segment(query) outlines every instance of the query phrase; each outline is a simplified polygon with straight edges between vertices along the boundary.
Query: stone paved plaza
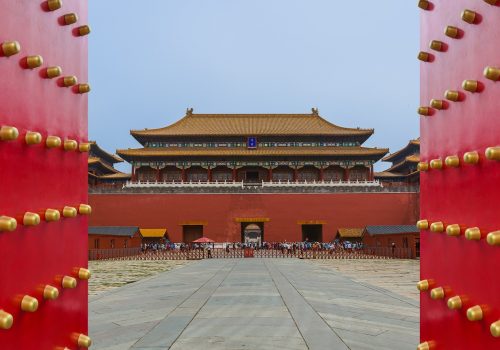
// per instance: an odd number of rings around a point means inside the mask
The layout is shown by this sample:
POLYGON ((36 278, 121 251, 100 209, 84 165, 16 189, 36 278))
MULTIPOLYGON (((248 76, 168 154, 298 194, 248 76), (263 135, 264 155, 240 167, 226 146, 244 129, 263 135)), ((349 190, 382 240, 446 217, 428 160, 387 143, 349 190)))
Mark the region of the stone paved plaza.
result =
MULTIPOLYGON (((252 349, 368 349, 392 349, 396 350, 415 349, 418 342, 419 321, 418 316, 418 302, 416 298, 384 289, 377 285, 351 278, 340 271, 318 264, 296 259, 222 259, 199 261, 90 298, 90 334, 93 339, 95 349, 108 350, 138 349, 147 350, 174 349, 252 349)), ((394 285, 403 281, 394 279, 394 285)))

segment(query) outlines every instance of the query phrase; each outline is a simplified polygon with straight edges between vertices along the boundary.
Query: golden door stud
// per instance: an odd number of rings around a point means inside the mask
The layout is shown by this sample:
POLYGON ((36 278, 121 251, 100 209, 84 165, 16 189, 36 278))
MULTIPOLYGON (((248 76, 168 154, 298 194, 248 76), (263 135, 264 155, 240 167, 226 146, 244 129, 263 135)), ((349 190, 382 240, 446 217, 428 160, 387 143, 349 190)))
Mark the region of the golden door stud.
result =
POLYGON ((90 150, 90 143, 80 143, 79 146, 79 151, 83 153, 84 152, 89 152, 90 150))
POLYGON ((0 329, 8 330, 9 329, 12 327, 14 321, 13 316, 9 313, 5 312, 5 311, 0 309, 0 329))
POLYGON ((444 34, 449 37, 452 38, 458 38, 460 33, 458 28, 454 26, 447 26, 444 31, 444 34))
POLYGON ((48 0, 47 3, 48 8, 50 11, 54 11, 62 7, 62 0, 48 0))
POLYGON ((35 56, 29 56, 26 58, 26 62, 27 68, 32 69, 40 67, 43 63, 43 59, 42 56, 38 55, 33 55, 35 56))
POLYGON ((19 135, 19 132, 17 128, 10 126, 1 126, 0 131, 0 140, 3 141, 12 141, 17 139, 19 135))
POLYGON ((464 154, 463 159, 465 163, 475 165, 473 164, 478 164, 479 160, 479 155, 477 151, 470 151, 472 152, 467 152, 464 154))
POLYGON ((426 171, 429 169, 429 165, 428 162, 419 162, 417 165, 417 170, 425 172, 426 171))
POLYGON ((444 299, 445 295, 445 291, 444 291, 443 287, 439 287, 432 289, 430 294, 431 298, 435 300, 444 299))
POLYGON ((0 216, 0 232, 3 231, 7 231, 11 232, 15 230, 17 227, 17 222, 14 218, 6 216, 0 216))
POLYGON ((496 146, 498 147, 488 147, 485 151, 485 155, 488 160, 500 160, 500 147, 496 146))
POLYGON ((81 215, 90 215, 92 213, 92 209, 90 205, 86 204, 80 204, 78 210, 81 215))
POLYGON ((46 74, 49 79, 51 79, 59 76, 62 74, 62 70, 61 67, 57 66, 47 67, 46 74))
POLYGON ((483 74, 486 78, 493 81, 497 81, 500 80, 500 68, 487 66, 489 67, 487 67, 484 69, 483 74))
POLYGON ((68 206, 65 206, 63 209, 63 217, 68 218, 72 218, 76 217, 77 213, 77 212, 76 208, 68 206))
POLYGON ((460 100, 460 94, 458 91, 452 90, 447 90, 444 95, 447 100, 454 102, 456 102, 460 100))
POLYGON ((443 51, 445 48, 445 44, 441 41, 436 40, 432 40, 429 45, 430 49, 437 51, 443 51))
POLYGON ((77 28, 79 36, 84 36, 88 35, 91 31, 91 29, 88 25, 84 25, 77 28))
POLYGON ((64 276, 62 280, 61 284, 64 289, 72 289, 76 288, 77 284, 77 280, 75 278, 68 276, 64 276))
POLYGON ((447 304, 448 308, 452 310, 457 310, 462 308, 462 300, 460 296, 455 296, 453 297, 448 299, 447 304))
POLYGON ((84 268, 80 268, 78 271, 78 278, 82 280, 89 280, 91 277, 91 273, 88 269, 84 268))
POLYGON ((45 212, 45 221, 50 222, 60 221, 60 213, 58 210, 54 209, 47 209, 45 212))
POLYGON ((458 167, 460 164, 460 159, 457 155, 454 155, 446 157, 445 162, 446 166, 449 167, 458 167))
POLYGON ((64 143, 63 147, 65 151, 73 151, 77 150, 78 146, 78 145, 77 141, 73 140, 65 140, 64 143))
POLYGON ((430 229, 433 232, 439 233, 444 232, 444 226, 443 222, 435 222, 431 224, 430 229))
POLYGON ((422 280, 417 283, 417 289, 422 292, 425 291, 429 290, 431 283, 429 280, 422 280))
POLYGON ((453 225, 448 225, 446 228, 446 232, 448 236, 460 236, 461 230, 460 226, 457 224, 451 224, 453 225))
POLYGON ((49 148, 57 148, 61 147, 62 142, 60 137, 56 136, 48 136, 46 140, 46 147, 49 148))
POLYGON ((77 84, 77 78, 74 76, 67 76, 63 78, 63 85, 64 87, 68 87, 73 86, 77 84))
POLYGON ((424 10, 429 10, 430 8, 430 2, 427 0, 419 0, 418 3, 418 7, 424 10))
POLYGON ((471 10, 466 9, 462 12, 461 16, 462 20, 470 24, 474 24, 476 20, 477 14, 477 13, 471 10))
POLYGON ((2 43, 1 48, 2 52, 4 56, 9 57, 19 53, 21 49, 19 42, 15 41, 7 41, 2 43))
POLYGON ((78 87, 78 92, 79 94, 83 94, 87 93, 91 91, 90 85, 86 83, 82 84, 79 84, 78 87))
POLYGON ((42 137, 40 133, 31 131, 28 131, 25 136, 25 141, 27 145, 33 145, 40 144, 42 141, 42 137))
POLYGON ((476 306, 470 307, 467 311, 467 317, 469 321, 479 321, 483 319, 483 310, 481 306, 477 305, 476 306))
POLYGON ((422 61, 423 62, 429 62, 431 58, 431 56, 428 52, 422 51, 421 50, 417 56, 418 60, 422 61))
POLYGON ((432 159, 430 163, 430 168, 438 170, 443 168, 443 163, 442 159, 432 159))
POLYGON ((64 16, 64 24, 66 25, 70 25, 76 23, 78 21, 78 17, 76 13, 69 13, 65 15, 64 16))
POLYGON ((426 342, 421 343, 417 346, 417 350, 433 350, 435 347, 434 342, 430 341, 426 341, 426 342))
POLYGON ((59 296, 59 290, 55 287, 50 285, 46 285, 44 288, 43 292, 43 296, 45 300, 54 300, 58 298, 59 296))
POLYGON ((432 99, 430 102, 431 107, 432 107, 438 110, 446 109, 446 105, 444 101, 442 100, 436 99, 432 99))
MULTIPOLYGON (((493 337, 500 337, 500 320, 498 320, 490 325, 490 332, 493 337)), ((1 324, 0 326, 1 328, 1 324)))
POLYGON ((419 220, 416 225, 418 229, 423 230, 425 230, 429 228, 429 224, 428 220, 422 219, 424 220, 419 220))
POLYGON ((462 83, 462 88, 467 91, 472 92, 472 93, 479 92, 479 82, 475 80, 464 80, 462 83))
POLYGON ((492 246, 499 246, 500 244, 500 231, 493 231, 495 232, 490 232, 487 236, 487 243, 492 246))
POLYGON ((88 348, 90 347, 92 343, 91 338, 86 335, 82 334, 80 334, 77 339, 77 343, 79 347, 88 348))
POLYGON ((40 217, 38 214, 30 212, 26 212, 23 217, 23 225, 28 226, 35 226, 39 224, 40 222, 40 217))
POLYGON ((38 307, 38 300, 35 298, 28 295, 26 295, 22 298, 21 303, 21 310, 25 312, 33 312, 37 311, 38 307))
POLYGON ((477 227, 473 227, 465 230, 465 236, 467 240, 480 240, 481 238, 481 232, 479 228, 477 227))
POLYGON ((430 107, 424 106, 422 106, 417 109, 417 113, 422 116, 428 116, 432 115, 432 109, 430 107))

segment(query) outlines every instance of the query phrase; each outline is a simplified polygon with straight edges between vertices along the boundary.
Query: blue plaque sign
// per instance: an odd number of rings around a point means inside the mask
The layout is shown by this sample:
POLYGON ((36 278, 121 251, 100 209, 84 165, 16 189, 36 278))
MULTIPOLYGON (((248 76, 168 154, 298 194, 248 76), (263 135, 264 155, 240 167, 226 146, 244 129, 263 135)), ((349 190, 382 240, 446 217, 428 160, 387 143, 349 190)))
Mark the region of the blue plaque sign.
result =
POLYGON ((248 137, 247 140, 247 148, 250 149, 256 149, 257 147, 257 138, 255 137, 248 137))

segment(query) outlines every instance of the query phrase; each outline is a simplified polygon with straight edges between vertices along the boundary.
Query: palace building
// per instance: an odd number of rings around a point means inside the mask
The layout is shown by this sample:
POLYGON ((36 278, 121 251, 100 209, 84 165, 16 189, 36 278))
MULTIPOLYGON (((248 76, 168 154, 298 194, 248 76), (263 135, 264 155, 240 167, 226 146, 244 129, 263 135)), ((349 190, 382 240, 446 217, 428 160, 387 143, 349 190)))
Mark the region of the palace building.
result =
POLYGON ((113 186, 116 185, 123 185, 125 181, 130 180, 131 176, 130 174, 126 174, 119 171, 114 168, 114 164, 123 162, 123 159, 113 154, 111 154, 102 149, 95 141, 90 141, 90 148, 88 160, 88 183, 90 187, 109 185, 113 186))
POLYGON ((173 242, 189 243, 201 237, 206 237, 218 242, 332 241, 340 228, 362 228, 368 225, 403 225, 413 223, 418 216, 418 187, 406 183, 388 186, 374 178, 373 165, 388 153, 387 148, 372 148, 362 146, 373 133, 374 129, 348 128, 335 125, 321 117, 317 108, 306 114, 196 114, 189 108, 186 114, 177 122, 162 128, 131 131, 131 135, 141 144, 141 148, 117 150, 117 155, 132 165, 131 177, 119 186, 98 186, 90 188, 89 201, 96 210, 89 223, 93 226, 136 226, 143 230, 161 228, 168 231, 168 238, 173 242))
POLYGON ((417 167, 420 160, 420 139, 409 140, 409 143, 403 148, 384 157, 381 161, 391 162, 392 166, 383 172, 375 173, 375 178, 386 185, 400 185, 401 183, 412 184, 419 184, 420 180, 420 173, 417 167))
POLYGON ((132 182, 182 183, 189 182, 236 182, 251 183, 274 182, 346 182, 373 181, 373 164, 379 160, 387 153, 389 149, 362 147, 363 143, 373 134, 374 129, 347 128, 338 126, 320 117, 318 110, 313 108, 311 114, 194 114, 192 109, 188 109, 186 115, 178 121, 166 127, 155 129, 133 130, 130 134, 144 147, 136 149, 122 149, 117 151, 118 155, 132 164, 132 182))

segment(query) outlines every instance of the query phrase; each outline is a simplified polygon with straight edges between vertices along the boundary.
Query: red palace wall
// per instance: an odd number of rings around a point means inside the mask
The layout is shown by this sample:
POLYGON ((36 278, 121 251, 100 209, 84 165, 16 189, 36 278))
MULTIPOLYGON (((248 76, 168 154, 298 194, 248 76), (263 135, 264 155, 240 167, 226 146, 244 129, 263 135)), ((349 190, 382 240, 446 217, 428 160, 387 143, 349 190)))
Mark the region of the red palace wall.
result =
MULTIPOLYGON (((62 87, 62 76, 76 76, 80 83, 87 83, 87 36, 78 36, 76 27, 87 24, 87 1, 65 1, 61 8, 49 10, 47 1, 17 0, 1 0, 0 8, 0 127, 15 127, 19 134, 0 134, 0 182, 1 186, 0 205, 0 288, 0 349, 27 349, 50 350, 67 348, 78 349, 77 339, 80 333, 87 334, 87 306, 88 302, 87 281, 79 278, 78 269, 87 267, 87 217, 77 214, 80 204, 87 204, 87 154, 78 150, 64 150, 62 146, 51 148, 46 147, 47 136, 59 136, 63 142, 68 139, 87 142, 87 95, 78 93, 77 86, 62 87), (5 54, 2 43, 17 41, 20 45, 19 52, 10 56, 5 54), (24 138, 28 131, 38 132, 41 138, 39 143, 28 145, 24 138), (60 221, 48 222, 44 214, 48 208, 60 211, 60 221), (41 220, 38 225, 28 226, 24 218, 26 212, 37 214, 41 220), (62 15, 75 12, 79 18, 77 23, 63 26, 62 15), (40 55, 43 59, 41 66, 28 68, 26 57, 40 55), (51 79, 46 76, 47 67, 62 67, 62 75, 51 79), (47 285, 57 288, 60 295, 55 299, 45 299, 50 294, 43 294, 47 285), (68 276, 67 281, 77 282, 76 288, 62 288, 62 276, 68 276), (76 217, 63 217, 64 206, 75 208, 65 212, 76 217), (17 229, 13 223, 9 228, 6 222, 17 222, 17 229), (39 305, 35 312, 36 300, 39 305)), ((31 214, 32 224, 36 224, 36 216, 31 214)))
POLYGON ((421 12, 421 50, 432 53, 431 62, 421 62, 421 106, 429 106, 431 99, 444 99, 445 90, 459 90, 460 101, 445 101, 444 109, 433 109, 431 115, 421 117, 421 161, 428 163, 432 160, 441 159, 442 167, 435 161, 429 170, 421 173, 421 217, 429 222, 421 224, 421 277, 431 286, 421 285, 421 349, 500 349, 500 285, 499 272, 500 254, 499 239, 489 234, 500 229, 499 201, 500 193, 500 149, 486 157, 486 149, 500 145, 500 82, 496 81, 500 76, 500 69, 488 77, 483 72, 487 66, 500 68, 500 7, 488 4, 496 1, 475 1, 471 0, 433 1, 428 9, 421 12), (460 29, 455 39, 445 35, 444 30, 449 25, 460 29), (433 40, 443 41, 442 51, 429 50, 429 43, 433 40), (447 303, 451 297, 460 297, 463 305, 447 303), (448 156, 457 156, 458 164, 444 163, 448 156), (463 85, 464 80, 477 81, 477 91, 470 91, 475 84, 463 85), (466 229, 479 228, 479 235, 466 235, 466 229), (468 21, 463 20, 461 13, 467 9, 471 11, 468 21), (477 152, 477 162, 470 156, 463 158, 466 152, 477 152), (456 232, 451 225, 459 225, 456 232))
POLYGON ((241 223, 234 220, 238 218, 258 218, 271 220, 264 223, 264 241, 300 241, 302 237, 301 225, 297 222, 316 221, 327 222, 323 226, 323 241, 333 240, 339 227, 363 227, 367 225, 402 224, 414 223, 418 216, 418 193, 350 193, 348 194, 92 194, 88 197, 94 211, 89 221, 91 226, 138 226, 142 228, 166 228, 170 239, 175 242, 182 241, 182 223, 205 222, 204 235, 219 242, 233 242, 241 240, 241 223))

